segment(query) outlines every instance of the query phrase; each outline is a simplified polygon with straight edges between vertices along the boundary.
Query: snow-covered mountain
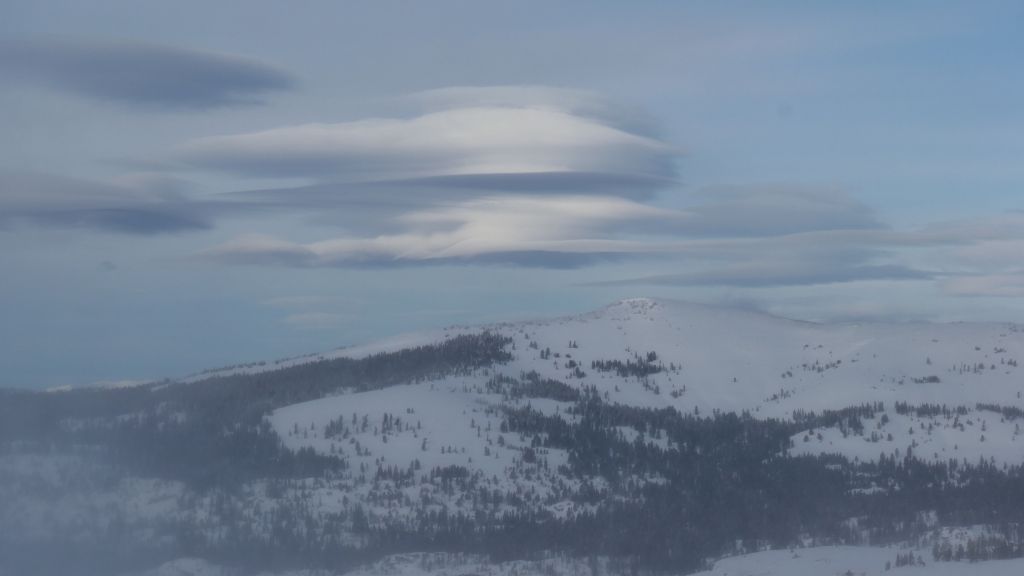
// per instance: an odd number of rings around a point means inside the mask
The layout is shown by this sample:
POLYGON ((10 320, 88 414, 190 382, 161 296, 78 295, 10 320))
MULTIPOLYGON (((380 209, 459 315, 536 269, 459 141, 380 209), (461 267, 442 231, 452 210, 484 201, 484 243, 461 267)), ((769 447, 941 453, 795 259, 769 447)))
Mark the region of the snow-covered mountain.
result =
POLYGON ((972 405, 979 402, 1015 404, 1022 399, 1017 361, 1024 351, 1024 327, 1011 323, 891 323, 823 324, 789 320, 757 312, 643 298, 620 301, 591 313, 548 320, 451 328, 438 331, 404 335, 379 342, 299 358, 206 372, 202 378, 240 373, 253 373, 340 357, 356 358, 441 342, 456 335, 490 331, 513 338, 513 360, 502 367, 503 372, 537 371, 542 376, 597 386, 614 401, 643 406, 671 406, 681 409, 756 411, 765 417, 788 417, 795 410, 820 410, 873 401, 972 405), (662 389, 663 394, 638 394, 634 388, 615 390, 616 374, 591 370, 591 362, 605 360, 629 361, 652 352, 666 369, 647 378, 662 389), (582 378, 573 377, 572 359, 588 374, 582 378), (671 395, 686 386, 685 395, 671 395))
MULTIPOLYGON (((290 447, 308 446, 326 453, 330 446, 319 436, 287 434, 294 427, 322 426, 345 409, 378 417, 385 411, 415 409, 431 444, 469 451, 467 458, 437 458, 438 462, 466 464, 472 455, 485 472, 494 472, 495 464, 481 460, 472 421, 488 422, 485 407, 501 403, 501 399, 483 392, 482 383, 497 373, 512 377, 531 372, 578 388, 593 387, 610 403, 652 408, 671 407, 683 413, 748 412, 758 418, 792 419, 795 414, 883 403, 875 423, 861 434, 844 433, 838 428, 819 429, 795 438, 794 454, 838 453, 863 460, 912 448, 919 457, 936 460, 992 458, 1001 463, 1024 463, 1024 439, 1019 440, 1016 422, 993 408, 1023 409, 1024 373, 1018 369, 1018 358, 1024 359, 1024 329, 1014 324, 957 323, 953 324, 905 323, 820 324, 789 320, 755 312, 649 299, 624 300, 588 314, 532 322, 456 328, 411 335, 316 356, 320 359, 343 357, 356 358, 444 341, 454 336, 486 330, 511 338, 512 360, 476 375, 309 402, 277 410, 271 421, 290 447), (634 376, 598 367, 609 362, 650 364, 650 374, 634 376), (919 409, 925 405, 948 408, 947 413, 919 409)), ((404 465, 402 440, 388 448, 374 445, 375 451, 404 465)), ((555 410, 558 402, 532 402, 555 410)))
MULTIPOLYGON (((751 311, 648 299, 629 299, 580 315, 544 320, 449 328, 295 358, 213 370, 181 380, 35 394, 0 390, 0 552, 52 547, 51 537, 82 558, 99 558, 94 574, 131 566, 219 570, 219 560, 251 568, 263 559, 298 573, 337 573, 365 563, 367 572, 463 570, 500 557, 492 572, 538 569, 553 573, 581 573, 597 562, 607 574, 642 569, 705 570, 722 556, 755 553, 745 559, 724 560, 714 567, 731 573, 762 561, 801 571, 808 560, 768 549, 829 545, 820 553, 843 560, 853 553, 836 545, 872 545, 877 561, 909 547, 938 561, 1024 556, 1024 510, 998 505, 1024 496, 1023 383, 1017 361, 1024 352, 1024 330, 1014 324, 861 323, 829 325, 789 320, 751 311), (922 537, 964 529, 970 536, 954 546, 922 544, 922 537), (466 554, 452 563, 418 555, 413 566, 394 553, 429 552, 466 554), (111 554, 127 546, 152 563, 111 554)), ((0 566, 18 574, 37 559, 0 566)))

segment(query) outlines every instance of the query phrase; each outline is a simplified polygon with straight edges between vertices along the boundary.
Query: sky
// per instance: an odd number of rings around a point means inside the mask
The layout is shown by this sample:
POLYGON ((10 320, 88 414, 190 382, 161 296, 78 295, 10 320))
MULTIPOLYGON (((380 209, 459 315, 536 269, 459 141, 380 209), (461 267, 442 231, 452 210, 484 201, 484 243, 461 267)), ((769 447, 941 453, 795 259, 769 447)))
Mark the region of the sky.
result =
POLYGON ((1024 321, 1024 71, 1021 67, 1023 6, 1016 2, 395 2, 279 2, 3 0, 0 17, 0 386, 38 388, 183 376, 203 369, 332 349, 407 331, 582 312, 627 297, 649 296, 744 307, 811 321, 1024 321))

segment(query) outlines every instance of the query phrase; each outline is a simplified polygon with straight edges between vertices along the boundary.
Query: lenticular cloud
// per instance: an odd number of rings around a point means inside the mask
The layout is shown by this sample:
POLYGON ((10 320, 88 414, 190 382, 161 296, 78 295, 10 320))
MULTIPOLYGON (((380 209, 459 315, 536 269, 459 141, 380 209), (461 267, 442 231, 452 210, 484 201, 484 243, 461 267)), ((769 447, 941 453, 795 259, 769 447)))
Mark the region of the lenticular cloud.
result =
POLYGON ((492 90, 474 102, 467 95, 457 100, 433 101, 437 109, 406 118, 374 118, 350 122, 295 125, 242 134, 207 137, 187 143, 181 153, 185 160, 199 167, 261 177, 305 177, 321 181, 374 182, 443 182, 457 186, 463 178, 477 186, 493 189, 519 188, 526 182, 532 187, 564 189, 598 187, 605 181, 621 185, 663 183, 673 179, 672 162, 678 151, 657 139, 632 130, 592 103, 570 92, 553 99, 550 94, 519 90, 508 94, 522 99, 517 104, 509 98, 498 98, 492 90))

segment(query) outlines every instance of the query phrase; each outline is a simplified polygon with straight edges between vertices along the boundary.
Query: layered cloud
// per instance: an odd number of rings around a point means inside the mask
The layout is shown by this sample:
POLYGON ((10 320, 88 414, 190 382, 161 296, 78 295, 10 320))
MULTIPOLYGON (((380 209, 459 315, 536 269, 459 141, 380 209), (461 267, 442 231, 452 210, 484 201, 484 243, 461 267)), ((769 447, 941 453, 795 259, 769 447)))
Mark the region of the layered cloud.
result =
MULTIPOLYGON (((677 271, 598 283, 602 285, 644 285, 760 287, 829 284, 871 280, 933 280, 946 295, 988 297, 992 296, 1015 297, 1024 295, 1024 270, 1020 255, 1024 253, 1024 214, 1011 213, 1000 216, 936 223, 918 229, 896 230, 881 226, 861 226, 854 222, 842 227, 774 234, 683 241, 675 245, 675 252, 686 259, 677 271)), ((693 222, 700 222, 702 210, 692 210, 693 222)))
POLYGON ((608 196, 535 196, 509 195, 451 202, 402 214, 387 225, 397 232, 338 237, 312 243, 295 243, 267 236, 242 236, 207 251, 204 256, 228 263, 312 267, 385 267, 438 264, 509 264, 539 267, 571 267, 624 259, 657 259, 660 274, 608 281, 602 285, 652 285, 756 287, 823 284, 868 280, 930 280, 937 273, 908 264, 896 252, 911 247, 970 243, 970 238, 957 235, 937 237, 934 232, 896 232, 882 225, 865 206, 834 192, 774 188, 757 198, 760 189, 734 190, 683 210, 666 209, 627 199, 608 196), (755 226, 757 216, 769 218, 771 222, 755 226))
POLYGON ((348 122, 284 126, 262 131, 200 138, 184 143, 174 154, 195 169, 249 177, 306 180, 306 185, 236 192, 214 198, 190 197, 164 181, 135 177, 107 183, 25 174, 0 176, 0 224, 16 221, 142 234, 206 229, 225 213, 254 213, 250 232, 203 251, 204 258, 227 264, 300 267, 390 267, 463 264, 485 264, 569 268, 619 260, 656 259, 656 274, 610 279, 600 284, 759 287, 831 284, 869 280, 934 281, 948 295, 1021 296, 1024 272, 1016 257, 1024 251, 1024 214, 934 224, 913 230, 892 230, 869 206, 836 190, 788 186, 735 186, 684 192, 674 178, 679 150, 662 140, 649 117, 588 92, 532 86, 456 87, 417 93, 394 101, 405 113, 348 122), (312 224, 301 240, 264 232, 282 227, 268 220, 285 212, 305 216, 312 224))
POLYGON ((556 267, 575 266, 617 256, 652 252, 651 244, 622 236, 656 226, 667 226, 687 220, 687 213, 652 207, 626 199, 610 197, 572 196, 541 197, 495 196, 405 214, 398 219, 406 227, 403 233, 361 237, 345 237, 304 244, 293 243, 266 236, 243 236, 207 251, 205 256, 232 263, 261 264, 281 264, 295 266, 383 266, 449 263, 502 263, 556 267))
POLYGON ((628 122, 613 121, 612 107, 600 105, 601 100, 582 92, 505 88, 480 91, 465 90, 420 94, 419 98, 437 109, 407 118, 377 118, 341 123, 286 126, 258 132, 202 138, 185 144, 180 157, 196 166, 249 176, 303 178, 335 182, 383 182, 523 191, 615 188, 628 193, 631 189, 665 185, 674 177, 673 161, 679 152, 664 142, 631 129, 628 122))
POLYGON ((657 138, 659 133, 657 121, 641 109, 614 102, 591 91, 533 85, 511 85, 507 86, 458 86, 421 91, 401 98, 400 102, 412 105, 421 112, 432 112, 480 107, 491 108, 513 108, 526 107, 559 111, 590 119, 626 132, 657 138))
POLYGON ((725 286, 750 288, 831 284, 872 280, 929 280, 935 277, 934 272, 919 269, 901 262, 888 251, 870 250, 844 244, 799 245, 789 239, 777 245, 770 238, 740 245, 723 246, 715 243, 684 243, 679 246, 679 253, 685 257, 681 263, 672 267, 680 271, 669 273, 591 283, 591 285, 612 286, 646 285, 663 286, 725 286))
POLYGON ((294 82, 290 75, 279 69, 255 60, 229 55, 137 42, 112 42, 62 41, 58 42, 25 42, 0 44, 0 69, 7 78, 38 83, 91 98, 100 100, 158 109, 205 109, 236 105, 260 103, 267 93, 291 88, 294 82))
POLYGON ((823 230, 877 230, 885 227, 870 207, 836 191, 788 186, 748 186, 726 188, 718 187, 701 191, 700 196, 703 202, 691 208, 695 217, 688 230, 690 234, 745 237, 768 236, 823 230))
POLYGON ((947 294, 959 296, 1002 297, 1011 297, 1015 298, 1024 297, 1024 269, 1019 269, 1014 273, 990 274, 980 274, 951 278, 942 283, 942 287, 947 294))
POLYGON ((959 247, 947 255, 948 265, 956 272, 941 284, 946 293, 957 296, 1006 297, 1024 297, 1024 213, 1012 213, 997 219, 987 219, 987 226, 970 226, 978 240, 968 245, 959 247))
POLYGON ((163 178, 138 175, 123 178, 118 182, 106 183, 34 173, 0 173, 0 225, 24 222, 66 228, 85 228, 133 234, 153 234, 208 229, 212 224, 211 205, 205 206, 190 200, 182 193, 177 182, 163 178))

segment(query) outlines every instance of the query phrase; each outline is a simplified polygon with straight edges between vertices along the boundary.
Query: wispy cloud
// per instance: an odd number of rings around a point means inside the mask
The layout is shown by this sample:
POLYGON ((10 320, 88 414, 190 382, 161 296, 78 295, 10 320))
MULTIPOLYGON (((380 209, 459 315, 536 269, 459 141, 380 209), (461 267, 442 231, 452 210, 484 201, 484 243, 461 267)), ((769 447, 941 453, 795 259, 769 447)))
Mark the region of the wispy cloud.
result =
POLYGON ((832 284, 870 280, 929 280, 935 276, 931 273, 896 264, 870 265, 851 263, 837 263, 832 265, 822 266, 815 262, 803 261, 777 262, 769 261, 748 265, 739 265, 728 267, 707 268, 696 271, 593 283, 589 285, 602 286, 656 285, 667 286, 725 286, 754 288, 761 287, 832 284))
POLYGON ((991 274, 980 274, 950 278, 942 282, 941 287, 946 294, 957 296, 1000 297, 1024 297, 1024 269, 1020 269, 1013 273, 991 274))
POLYGON ((945 262, 955 273, 941 283, 942 290, 948 294, 958 296, 978 296, 1017 297, 1024 296, 1024 214, 1014 213, 998 219, 989 219, 989 226, 983 239, 965 246, 958 247, 946 255, 945 262))
POLYGON ((337 326, 351 321, 353 317, 347 314, 334 313, 330 312, 301 312, 287 315, 284 320, 285 324, 292 327, 308 329, 329 328, 337 326))
POLYGON ((886 228, 872 208, 836 190, 794 186, 754 186, 716 187, 700 191, 699 196, 702 202, 689 208, 695 216, 688 229, 688 234, 725 237, 770 236, 822 230, 861 230, 886 228))

